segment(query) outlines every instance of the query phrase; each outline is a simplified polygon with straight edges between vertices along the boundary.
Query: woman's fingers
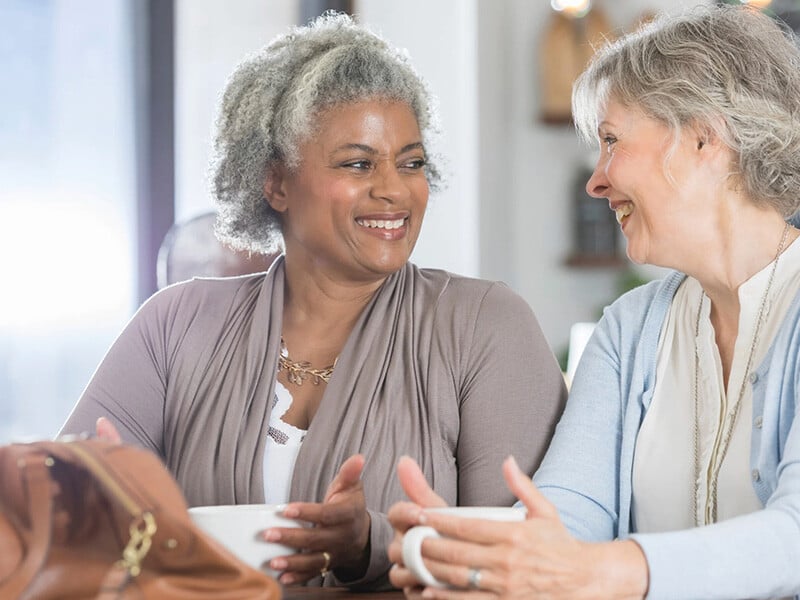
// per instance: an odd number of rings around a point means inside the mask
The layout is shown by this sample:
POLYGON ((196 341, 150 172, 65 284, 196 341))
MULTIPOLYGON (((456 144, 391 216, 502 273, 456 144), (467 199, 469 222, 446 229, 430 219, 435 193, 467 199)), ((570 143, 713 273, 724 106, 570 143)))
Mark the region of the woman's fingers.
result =
POLYGON ((412 587, 419 586, 419 582, 410 570, 403 566, 395 563, 389 571, 389 577, 390 581, 395 587, 403 589, 412 587))
MULTIPOLYGON (((455 567, 446 563, 441 563, 434 561, 425 561, 434 578, 456 587, 447 592, 457 595, 448 597, 467 597, 473 600, 480 597, 475 589, 470 587, 470 570, 466 567, 455 567), (463 596, 466 590, 470 590, 467 596, 463 596)), ((390 582, 395 586, 403 589, 407 597, 420 597, 423 590, 415 576, 406 568, 396 565, 389 572, 390 582)), ((493 584, 487 572, 481 570, 480 583, 480 590, 486 593, 493 589, 493 584)), ((427 588, 430 592, 436 588, 427 588)), ((487 597, 491 596, 490 592, 487 597)))
POLYGON ((311 523, 314 527, 296 528, 271 528, 263 532, 263 538, 267 541, 278 542, 304 552, 328 552, 332 558, 329 566, 359 572, 366 568, 371 521, 371 517, 366 509, 362 483, 360 477, 364 464, 364 456, 354 455, 343 463, 329 487, 323 503, 290 503, 283 511, 283 516, 311 523))
POLYGON ((419 596, 428 600, 485 600, 496 599, 498 596, 491 592, 486 592, 471 590, 432 588, 426 588, 424 591, 425 596, 419 596))
MULTIPOLYGON (((506 522, 458 517, 418 508, 409 503, 397 503, 390 511, 389 516, 397 534, 390 547, 390 558, 397 563, 402 550, 403 532, 411 525, 423 523, 436 529, 443 537, 426 539, 420 548, 425 564, 433 577, 451 587, 445 589, 425 588, 423 597, 444 600, 481 600, 485 598, 530 598, 555 590, 563 592, 559 582, 565 572, 570 573, 584 559, 576 559, 579 545, 566 531, 554 506, 541 494, 528 476, 520 470, 513 458, 509 457, 503 464, 504 477, 509 487, 528 509, 528 520, 521 522, 506 522)), ((397 470, 405 475, 404 487, 412 500, 417 502, 426 497, 428 487, 415 465, 410 461, 397 470)), ((400 565, 393 568, 390 578, 394 585, 410 590, 406 595, 415 597, 419 594, 418 581, 410 570, 400 565)))
POLYGON ((460 598, 467 598, 474 600, 481 598, 496 598, 498 590, 502 589, 500 579, 489 569, 475 569, 469 566, 431 559, 426 555, 425 564, 431 574, 436 580, 445 584, 445 588, 433 587, 425 587, 425 597, 430 597, 431 592, 436 591, 436 597, 455 599, 460 598))
POLYGON ((340 527, 325 527, 273 528, 267 529, 261 534, 264 541, 278 543, 301 551, 318 552, 328 551, 332 556, 336 555, 339 560, 333 563, 338 566, 348 559, 352 559, 357 542, 350 528, 346 526, 340 527))
POLYGON ((503 463, 503 474, 509 488, 515 496, 521 500, 528 510, 528 518, 540 518, 560 520, 557 510, 554 505, 547 500, 536 487, 531 478, 520 469, 513 457, 509 456, 503 463))
POLYGON ((121 443, 121 437, 116 428, 110 420, 105 417, 99 417, 96 422, 96 436, 97 438, 115 443, 121 443))
POLYGON ((404 532, 409 528, 419 524, 419 518, 423 510, 419 505, 409 502, 398 502, 391 507, 387 516, 394 529, 399 532, 404 532))
POLYGON ((404 595, 407 600, 422 600, 423 597, 422 594, 424 588, 420 587, 408 586, 410 587, 403 587, 403 591, 404 595))
POLYGON ((486 591, 499 592, 505 588, 507 562, 508 554, 502 546, 485 546, 442 538, 428 538, 423 543, 421 552, 426 566, 434 578, 457 588, 471 588, 477 585, 479 589, 486 591))
POLYGON ((419 521, 426 525, 432 527, 443 536, 476 544, 487 545, 496 543, 508 538, 513 532, 521 527, 523 523, 516 521, 502 521, 454 516, 432 511, 423 511, 419 521))
POLYGON ((365 462, 364 455, 357 454, 348 458, 340 467, 334 479, 329 485, 323 502, 329 502, 335 499, 336 494, 342 493, 361 485, 360 478, 365 462))
POLYGON ((321 527, 334 527, 349 522, 358 514, 364 510, 360 503, 343 500, 337 502, 329 503, 305 503, 297 502, 287 505, 282 514, 286 517, 308 522, 321 527))
POLYGON ((301 553, 277 558, 270 561, 269 565, 273 570, 282 571, 280 578, 281 583, 292 584, 301 583, 321 575, 323 570, 326 566, 330 566, 321 552, 314 552, 310 553, 301 553))
POLYGON ((421 470, 415 461, 407 456, 402 456, 399 460, 397 466, 397 471, 400 483, 410 500, 415 503, 425 507, 441 507, 446 506, 446 502, 432 490, 421 470))

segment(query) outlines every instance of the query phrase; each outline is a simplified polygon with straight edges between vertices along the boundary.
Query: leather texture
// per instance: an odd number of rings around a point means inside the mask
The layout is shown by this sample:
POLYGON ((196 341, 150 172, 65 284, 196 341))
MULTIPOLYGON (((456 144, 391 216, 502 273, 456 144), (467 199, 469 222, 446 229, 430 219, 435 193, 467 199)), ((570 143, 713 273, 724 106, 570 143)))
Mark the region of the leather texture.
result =
POLYGON ((264 573, 249 567, 201 531, 190 518, 185 500, 174 479, 154 453, 135 447, 93 439, 65 441, 48 441, 0 446, 0 599, 42 600, 95 598, 99 600, 160 599, 276 600, 282 596, 279 584, 264 573))

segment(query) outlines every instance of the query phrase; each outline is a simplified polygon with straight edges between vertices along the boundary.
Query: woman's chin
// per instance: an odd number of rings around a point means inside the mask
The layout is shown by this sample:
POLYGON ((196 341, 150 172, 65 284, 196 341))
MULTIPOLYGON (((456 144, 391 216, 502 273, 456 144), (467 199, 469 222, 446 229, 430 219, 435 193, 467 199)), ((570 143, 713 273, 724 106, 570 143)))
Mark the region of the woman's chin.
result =
POLYGON ((644 253, 639 252, 635 249, 628 245, 626 252, 627 256, 632 263, 639 265, 648 264, 644 255, 644 253))

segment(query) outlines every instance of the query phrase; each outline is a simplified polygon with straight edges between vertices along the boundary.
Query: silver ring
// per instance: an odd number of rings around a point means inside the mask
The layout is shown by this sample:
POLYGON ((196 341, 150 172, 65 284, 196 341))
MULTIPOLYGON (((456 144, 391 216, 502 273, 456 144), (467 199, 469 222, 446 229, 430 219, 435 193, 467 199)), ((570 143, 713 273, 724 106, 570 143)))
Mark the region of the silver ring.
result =
POLYGON ((482 576, 481 570, 473 567, 469 569, 468 574, 468 588, 473 589, 479 589, 482 576))

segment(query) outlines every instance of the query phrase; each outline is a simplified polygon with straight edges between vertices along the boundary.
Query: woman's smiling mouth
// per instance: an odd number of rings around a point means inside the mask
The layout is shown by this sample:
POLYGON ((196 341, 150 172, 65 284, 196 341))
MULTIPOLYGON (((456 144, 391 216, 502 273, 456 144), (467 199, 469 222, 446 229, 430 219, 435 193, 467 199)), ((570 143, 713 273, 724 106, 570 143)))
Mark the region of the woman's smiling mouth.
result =
POLYGON ((373 229, 377 228, 390 230, 399 228, 403 226, 407 218, 390 219, 377 219, 357 218, 356 221, 361 226, 373 229))
POLYGON ((617 222, 622 225, 622 220, 633 212, 633 206, 630 202, 626 202, 613 206, 612 209, 615 213, 617 222))

